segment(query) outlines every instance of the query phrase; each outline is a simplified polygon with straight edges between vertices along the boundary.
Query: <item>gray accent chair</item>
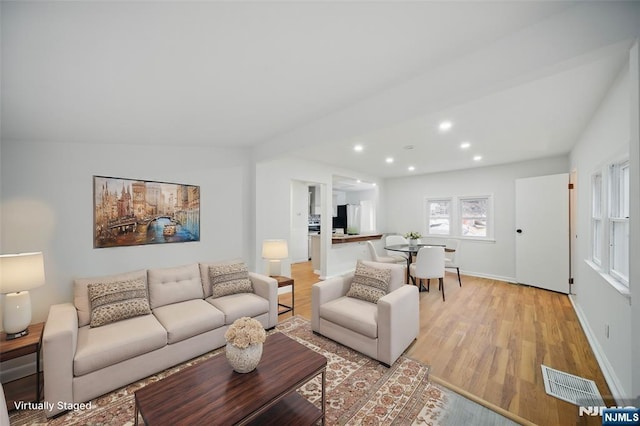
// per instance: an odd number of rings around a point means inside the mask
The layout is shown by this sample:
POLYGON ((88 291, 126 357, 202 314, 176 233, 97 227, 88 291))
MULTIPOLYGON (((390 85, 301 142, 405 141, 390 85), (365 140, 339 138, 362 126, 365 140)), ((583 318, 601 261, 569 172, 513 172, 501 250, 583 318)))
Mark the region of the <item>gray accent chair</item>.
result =
POLYGON ((338 276, 313 285, 312 290, 312 330, 316 333, 322 335, 375 359, 387 366, 391 366, 417 337, 419 330, 419 296, 417 287, 405 283, 406 267, 398 264, 363 261, 364 265, 391 270, 390 292, 378 300, 377 304, 346 296, 355 273, 338 276))

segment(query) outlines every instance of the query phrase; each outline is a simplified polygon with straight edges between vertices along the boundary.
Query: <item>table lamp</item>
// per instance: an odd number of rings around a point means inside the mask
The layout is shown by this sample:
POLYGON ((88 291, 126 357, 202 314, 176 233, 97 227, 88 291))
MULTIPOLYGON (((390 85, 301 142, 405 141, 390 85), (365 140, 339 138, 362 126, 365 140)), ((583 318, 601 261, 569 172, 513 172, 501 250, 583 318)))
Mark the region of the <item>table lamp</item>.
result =
POLYGON ((286 240, 278 239, 268 240, 263 241, 262 253, 262 257, 269 260, 269 276, 279 276, 281 273, 281 259, 286 259, 288 256, 288 248, 286 240))
POLYGON ((30 298, 28 290, 44 285, 45 281, 43 255, 41 251, 34 253, 27 253, 0 255, 0 293, 5 294, 3 314, 3 328, 7 335, 7 340, 13 339, 27 335, 32 316, 30 298))

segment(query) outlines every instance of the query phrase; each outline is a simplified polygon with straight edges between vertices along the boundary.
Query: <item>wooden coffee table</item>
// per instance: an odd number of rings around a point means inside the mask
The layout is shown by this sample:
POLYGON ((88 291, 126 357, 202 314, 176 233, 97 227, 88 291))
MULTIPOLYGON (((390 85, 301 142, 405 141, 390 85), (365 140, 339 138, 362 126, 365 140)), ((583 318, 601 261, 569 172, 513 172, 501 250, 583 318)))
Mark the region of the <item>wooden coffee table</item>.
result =
POLYGON ((191 425, 195 424, 230 425, 234 424, 279 425, 285 424, 310 425, 321 419, 324 425, 325 410, 326 358, 281 333, 269 335, 264 345, 262 358, 256 370, 244 374, 236 373, 228 363, 224 353, 180 371, 157 382, 150 384, 135 392, 135 424, 140 413, 146 425, 191 425), (295 391, 318 374, 322 374, 322 410, 318 408, 295 391))

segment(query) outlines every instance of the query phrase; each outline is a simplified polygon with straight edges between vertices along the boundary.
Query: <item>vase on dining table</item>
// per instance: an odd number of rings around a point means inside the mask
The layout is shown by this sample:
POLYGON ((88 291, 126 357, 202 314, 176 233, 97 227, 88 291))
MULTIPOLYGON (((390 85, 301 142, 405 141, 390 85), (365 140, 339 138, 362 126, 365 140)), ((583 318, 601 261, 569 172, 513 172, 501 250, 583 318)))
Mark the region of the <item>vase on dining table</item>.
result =
POLYGON ((410 248, 412 248, 417 247, 418 241, 417 239, 409 239, 408 242, 410 248))

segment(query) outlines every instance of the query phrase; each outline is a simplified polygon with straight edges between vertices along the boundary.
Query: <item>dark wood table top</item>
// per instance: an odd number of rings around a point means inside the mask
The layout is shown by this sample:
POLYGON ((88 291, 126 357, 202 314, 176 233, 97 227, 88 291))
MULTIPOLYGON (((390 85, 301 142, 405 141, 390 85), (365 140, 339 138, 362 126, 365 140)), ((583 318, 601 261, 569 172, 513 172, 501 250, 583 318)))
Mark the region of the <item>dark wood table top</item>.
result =
POLYGON ((6 333, 2 332, 0 334, 0 361, 4 361, 25 355, 34 353, 39 349, 45 322, 32 324, 28 328, 30 333, 25 336, 10 340, 6 340, 6 333))
POLYGON ((220 354, 149 385, 135 392, 135 401, 146 424, 151 425, 203 424, 230 425, 245 421, 253 415, 274 405, 298 387, 324 370, 327 363, 326 358, 281 333, 276 333, 268 336, 264 344, 262 358, 256 370, 244 374, 236 373, 228 363, 224 353, 220 354))

